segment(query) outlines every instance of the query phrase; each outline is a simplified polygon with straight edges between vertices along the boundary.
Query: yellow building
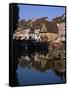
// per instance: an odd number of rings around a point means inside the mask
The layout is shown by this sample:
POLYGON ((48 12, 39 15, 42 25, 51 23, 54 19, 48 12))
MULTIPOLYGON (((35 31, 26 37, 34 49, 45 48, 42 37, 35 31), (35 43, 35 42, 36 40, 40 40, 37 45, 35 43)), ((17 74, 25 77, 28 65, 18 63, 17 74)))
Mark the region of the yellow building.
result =
POLYGON ((58 34, 54 33, 51 33, 47 32, 46 35, 48 37, 48 41, 52 41, 55 40, 58 34))

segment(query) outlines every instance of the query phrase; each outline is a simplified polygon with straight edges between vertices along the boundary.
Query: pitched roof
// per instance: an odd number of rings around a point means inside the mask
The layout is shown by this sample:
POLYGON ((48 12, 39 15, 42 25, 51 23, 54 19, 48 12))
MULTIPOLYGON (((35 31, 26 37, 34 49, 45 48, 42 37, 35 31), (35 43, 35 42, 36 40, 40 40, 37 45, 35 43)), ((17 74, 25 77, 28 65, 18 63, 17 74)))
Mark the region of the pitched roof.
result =
POLYGON ((58 23, 65 22, 66 17, 65 13, 64 15, 57 17, 53 18, 52 21, 53 22, 58 23))
POLYGON ((50 22, 46 25, 47 27, 48 32, 53 33, 58 33, 58 28, 56 24, 52 22, 50 22))
MULTIPOLYGON (((34 33, 34 29, 41 29, 43 24, 45 24, 47 29, 47 32, 52 32, 50 33, 54 32, 52 33, 58 33, 58 28, 56 24, 57 23, 51 22, 50 22, 43 17, 44 18, 37 19, 33 21, 29 20, 28 21, 24 21, 24 24, 22 21, 20 28, 26 29, 30 28, 32 33, 33 31, 34 33)), ((20 24, 20 23, 19 22, 19 24, 20 24)), ((44 32, 44 29, 43 30, 44 32)))

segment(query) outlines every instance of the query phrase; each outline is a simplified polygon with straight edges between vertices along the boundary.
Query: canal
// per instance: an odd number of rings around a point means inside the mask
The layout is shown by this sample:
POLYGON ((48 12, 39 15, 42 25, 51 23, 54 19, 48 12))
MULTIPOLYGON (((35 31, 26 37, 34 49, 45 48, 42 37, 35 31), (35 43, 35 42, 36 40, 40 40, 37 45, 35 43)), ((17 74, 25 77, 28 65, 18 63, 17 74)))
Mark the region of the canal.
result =
POLYGON ((19 85, 31 85, 46 84, 54 84, 61 83, 65 83, 65 60, 62 61, 57 59, 58 60, 52 59, 51 61, 48 57, 48 51, 46 49, 42 50, 35 50, 31 51, 33 50, 28 50, 25 48, 26 49, 19 47, 21 46, 17 46, 17 49, 19 50, 16 50, 18 63, 16 71, 16 75, 17 81, 19 85))

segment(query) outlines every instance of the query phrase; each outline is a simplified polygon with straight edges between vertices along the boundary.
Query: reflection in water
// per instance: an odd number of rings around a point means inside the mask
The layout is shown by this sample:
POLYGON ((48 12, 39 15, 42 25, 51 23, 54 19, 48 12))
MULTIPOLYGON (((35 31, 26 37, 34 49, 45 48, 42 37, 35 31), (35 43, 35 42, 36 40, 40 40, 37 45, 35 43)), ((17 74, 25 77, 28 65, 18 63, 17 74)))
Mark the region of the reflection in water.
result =
POLYGON ((44 84, 59 83, 64 83, 65 81, 65 61, 63 60, 51 60, 48 58, 48 54, 44 52, 40 52, 39 50, 39 52, 35 51, 36 52, 32 52, 22 51, 25 53, 22 53, 22 55, 18 57, 18 68, 16 72, 17 72, 17 77, 19 84, 19 85, 23 85, 38 84, 44 84))

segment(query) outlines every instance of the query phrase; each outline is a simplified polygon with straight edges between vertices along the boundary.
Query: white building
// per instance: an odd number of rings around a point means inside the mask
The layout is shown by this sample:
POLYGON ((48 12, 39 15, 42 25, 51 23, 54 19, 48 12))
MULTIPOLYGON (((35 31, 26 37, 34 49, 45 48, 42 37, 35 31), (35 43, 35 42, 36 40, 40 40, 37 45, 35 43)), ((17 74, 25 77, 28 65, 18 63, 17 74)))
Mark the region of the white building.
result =
POLYGON ((24 30, 19 30, 17 29, 14 35, 15 35, 16 39, 19 39, 20 37, 20 40, 27 39, 29 38, 29 35, 30 29, 24 29, 26 30, 22 29, 24 30))
POLYGON ((62 22, 57 24, 58 28, 58 40, 61 41, 65 41, 65 22, 62 22))
POLYGON ((35 29, 35 40, 39 41, 40 39, 40 33, 39 35, 40 29, 35 29))

